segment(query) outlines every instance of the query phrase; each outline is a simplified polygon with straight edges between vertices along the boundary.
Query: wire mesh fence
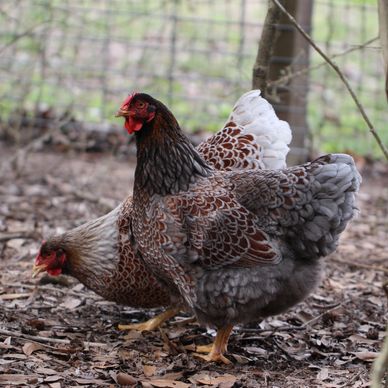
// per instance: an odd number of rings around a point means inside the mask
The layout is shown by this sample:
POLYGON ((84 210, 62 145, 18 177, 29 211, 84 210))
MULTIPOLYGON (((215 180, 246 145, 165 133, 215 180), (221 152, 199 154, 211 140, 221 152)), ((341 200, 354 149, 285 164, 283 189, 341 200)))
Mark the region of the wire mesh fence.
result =
MULTIPOLYGON (((239 95, 250 88, 252 68, 267 6, 267 0, 228 0, 215 2, 211 0, 77 0, 3 0, 0 5, 0 108, 1 130, 9 132, 11 128, 16 139, 21 136, 23 119, 32 115, 42 121, 69 115, 80 121, 105 130, 115 124, 113 115, 125 95, 132 90, 146 91, 168 103, 186 130, 217 130, 227 117, 234 102, 239 95)), ((374 0, 315 0, 314 5, 312 31, 314 39, 331 55, 354 50, 338 57, 337 62, 345 72, 378 128, 382 128, 387 119, 383 89, 383 79, 379 42, 375 41, 363 46, 365 42, 377 36, 377 10, 374 0)), ((314 144, 318 148, 326 151, 346 149, 365 154, 373 153, 376 149, 363 121, 337 76, 326 65, 310 71, 309 78, 308 118, 314 144)), ((311 52, 310 64, 314 67, 323 61, 316 53, 311 52)))

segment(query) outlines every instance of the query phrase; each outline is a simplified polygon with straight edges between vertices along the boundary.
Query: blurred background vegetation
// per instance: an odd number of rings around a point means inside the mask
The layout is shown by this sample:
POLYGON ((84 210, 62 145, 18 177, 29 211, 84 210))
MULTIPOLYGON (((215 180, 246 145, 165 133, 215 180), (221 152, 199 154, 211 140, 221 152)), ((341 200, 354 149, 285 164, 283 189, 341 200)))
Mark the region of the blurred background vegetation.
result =
MULTIPOLYGON (((267 0, 92 0, 2 0, 0 7, 0 131, 8 131, 11 126, 21 138, 23 131, 21 117, 35 117, 41 111, 40 119, 51 119, 66 114, 77 120, 107 129, 118 125, 113 115, 127 93, 134 90, 146 91, 168 103, 184 129, 214 131, 219 129, 237 98, 251 87, 252 68, 267 7, 267 0)), ((299 0, 313 2, 311 33, 315 41, 331 56, 344 53, 335 59, 357 93, 384 142, 388 144, 388 131, 385 127, 388 117, 384 89, 383 67, 378 36, 377 4, 375 0, 299 0)), ((380 159, 381 154, 347 91, 335 73, 326 65, 315 68, 323 60, 311 49, 307 59, 307 52, 295 53, 295 61, 304 57, 306 65, 312 68, 308 75, 307 116, 308 129, 304 128, 308 151, 346 151, 380 159)), ((285 74, 294 72, 291 65, 285 74)))

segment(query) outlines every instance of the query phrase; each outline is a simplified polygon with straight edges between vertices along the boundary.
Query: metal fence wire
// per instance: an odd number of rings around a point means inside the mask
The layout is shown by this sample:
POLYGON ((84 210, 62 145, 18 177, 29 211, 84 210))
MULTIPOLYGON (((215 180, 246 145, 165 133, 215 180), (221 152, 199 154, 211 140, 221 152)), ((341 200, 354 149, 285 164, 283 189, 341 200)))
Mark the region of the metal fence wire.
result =
MULTIPOLYGON (((15 129, 16 137, 21 137, 20 118, 41 112, 40 121, 68 113, 77 120, 102 129, 110 128, 115 122, 113 114, 127 93, 134 90, 146 91, 168 103, 185 130, 216 130, 221 126, 239 95, 250 89, 252 68, 257 51, 257 46, 267 7, 267 0, 76 0, 2 0, 0 7, 0 108, 1 131, 15 129)), ((366 0, 314 0, 312 30, 314 40, 331 55, 342 54, 335 60, 347 76, 377 127, 382 129, 388 117, 383 89, 383 68, 378 40, 373 40, 378 34, 376 1, 366 0)), ((328 151, 342 149, 367 154, 376 153, 376 147, 352 101, 337 76, 326 66, 318 66, 323 60, 310 49, 310 65, 313 69, 309 73, 307 112, 312 141, 317 150, 328 151)), ((307 152, 296 146, 293 152, 307 152)))

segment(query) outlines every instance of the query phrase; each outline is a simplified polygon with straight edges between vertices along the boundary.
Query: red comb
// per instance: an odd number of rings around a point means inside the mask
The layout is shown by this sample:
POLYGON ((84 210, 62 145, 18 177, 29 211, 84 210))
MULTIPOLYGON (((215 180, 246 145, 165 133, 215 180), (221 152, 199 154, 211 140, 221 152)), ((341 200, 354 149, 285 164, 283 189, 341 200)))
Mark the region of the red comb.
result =
POLYGON ((136 92, 129 94, 122 104, 120 108, 122 110, 126 110, 128 107, 133 97, 135 96, 136 92))

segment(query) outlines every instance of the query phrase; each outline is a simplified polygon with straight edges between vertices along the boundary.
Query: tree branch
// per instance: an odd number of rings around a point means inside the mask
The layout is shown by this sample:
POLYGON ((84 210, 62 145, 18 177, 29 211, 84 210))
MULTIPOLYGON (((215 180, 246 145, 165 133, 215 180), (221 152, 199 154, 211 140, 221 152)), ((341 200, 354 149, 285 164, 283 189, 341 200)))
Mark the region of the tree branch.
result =
POLYGON ((382 141, 375 129, 364 109, 361 103, 344 75, 337 65, 327 56, 304 30, 300 25, 294 18, 284 7, 279 0, 272 0, 283 13, 288 17, 290 21, 311 45, 326 61, 336 72, 345 85, 350 94, 359 110, 370 131, 374 137, 385 157, 388 161, 388 150, 382 141))
MULTIPOLYGON (((8 336, 21 338, 30 340, 42 343, 48 343, 63 344, 70 345, 71 341, 66 339, 48 338, 49 337, 36 336, 22 333, 18 332, 15 332, 0 328, 0 336, 8 336)), ((107 347, 107 344, 103 343, 90 342, 86 341, 82 341, 84 347, 99 347, 103 348, 107 347)))
POLYGON ((16 35, 8 42, 4 45, 5 46, 0 47, 0 53, 1 53, 11 46, 17 41, 26 36, 30 35, 36 28, 40 27, 45 24, 49 23, 52 20, 47 20, 40 22, 32 26, 23 32, 16 35))
MULTIPOLYGON (((292 79, 306 74, 313 70, 315 70, 326 65, 327 65, 327 60, 318 64, 304 68, 298 71, 284 75, 283 77, 277 79, 277 80, 270 81, 267 83, 267 87, 284 85, 292 79)), ((335 54, 331 57, 331 61, 332 60, 339 57, 344 56, 354 51, 359 50, 364 48, 375 41, 379 39, 379 36, 371 39, 360 45, 355 46, 348 49, 340 53, 335 54)))

